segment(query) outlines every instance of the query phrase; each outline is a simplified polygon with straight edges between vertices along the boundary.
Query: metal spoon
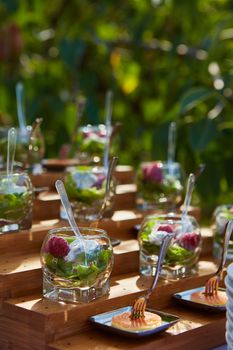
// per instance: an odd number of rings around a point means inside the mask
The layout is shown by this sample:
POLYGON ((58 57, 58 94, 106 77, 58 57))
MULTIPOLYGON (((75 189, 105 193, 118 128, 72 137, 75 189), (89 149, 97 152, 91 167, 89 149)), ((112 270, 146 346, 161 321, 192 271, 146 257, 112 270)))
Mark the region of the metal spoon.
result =
POLYGON ((32 127, 30 134, 28 147, 28 151, 27 156, 23 164, 23 169, 25 169, 29 167, 30 163, 30 159, 32 155, 33 147, 34 138, 36 134, 37 129, 39 128, 43 120, 43 118, 35 118, 37 119, 33 122, 32 127))
POLYGON ((26 120, 25 115, 23 102, 23 98, 24 88, 22 83, 20 82, 19 81, 16 85, 16 93, 17 107, 17 111, 19 124, 20 130, 22 137, 23 142, 27 142, 27 137, 26 120))
POLYGON ((175 122, 171 122, 169 126, 168 141, 168 165, 170 165, 171 166, 174 162, 175 158, 176 142, 176 124, 175 122))
POLYGON ((79 238, 80 241, 83 247, 84 253, 85 251, 85 242, 81 233, 78 227, 74 218, 73 212, 63 183, 61 180, 56 180, 55 184, 56 188, 61 200, 63 207, 65 211, 70 225, 77 238, 79 238))
POLYGON ((14 162, 15 155, 16 143, 17 132, 15 128, 10 128, 8 131, 8 135, 7 154, 7 175, 8 183, 10 183, 12 178, 14 162))
POLYGON ((107 204, 110 199, 111 181, 112 175, 115 168, 116 164, 118 160, 118 157, 113 157, 108 168, 108 171, 106 181, 105 197, 103 203, 101 207, 98 215, 98 219, 92 223, 91 224, 90 226, 96 228, 97 227, 99 222, 102 218, 106 208, 107 204))
POLYGON ((101 208, 98 216, 100 220, 102 218, 108 202, 109 202, 110 198, 111 183, 112 175, 118 160, 118 157, 113 157, 108 168, 107 176, 106 181, 105 197, 101 208))
POLYGON ((184 233, 186 225, 187 217, 188 210, 190 205, 193 191, 195 182, 195 178, 194 174, 191 173, 189 176, 187 185, 186 194, 183 206, 181 218, 182 224, 182 230, 184 233))
POLYGON ((105 106, 106 116, 105 122, 106 130, 106 138, 104 150, 104 166, 105 174, 107 174, 108 168, 109 147, 110 143, 111 124, 112 108, 112 102, 113 94, 111 90, 109 90, 106 95, 106 102, 105 106))
POLYGON ((81 234, 75 221, 72 209, 63 183, 61 180, 56 180, 55 185, 65 211, 66 212, 69 223, 75 234, 75 235, 81 239, 83 239, 81 234))

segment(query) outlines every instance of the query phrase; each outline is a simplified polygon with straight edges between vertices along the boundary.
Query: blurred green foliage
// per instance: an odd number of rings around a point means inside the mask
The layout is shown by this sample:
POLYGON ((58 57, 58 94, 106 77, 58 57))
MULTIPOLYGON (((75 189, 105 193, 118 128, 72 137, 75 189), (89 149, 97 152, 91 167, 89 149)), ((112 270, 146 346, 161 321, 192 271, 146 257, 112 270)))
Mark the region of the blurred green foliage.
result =
POLYGON ((211 208, 220 203, 233 202, 233 179, 231 171, 233 160, 233 122, 232 118, 233 106, 233 2, 229 0, 198 0, 194 1, 180 0, 131 0, 125 1, 55 0, 50 2, 39 0, 0 0, 1 27, 0 36, 0 116, 2 124, 17 124, 16 112, 15 83, 20 80, 24 83, 26 94, 26 105, 27 123, 32 123, 36 116, 44 117, 43 128, 46 139, 47 157, 57 156, 60 145, 69 141, 76 121, 76 101, 78 96, 83 95, 87 97, 87 104, 81 124, 104 122, 104 95, 110 87, 114 93, 113 122, 118 121, 124 123, 120 133, 117 148, 121 164, 132 164, 136 166, 141 160, 167 159, 167 136, 169 123, 175 119, 178 129, 177 160, 182 163, 186 173, 194 171, 200 163, 207 163, 207 168, 196 184, 204 208, 211 208))

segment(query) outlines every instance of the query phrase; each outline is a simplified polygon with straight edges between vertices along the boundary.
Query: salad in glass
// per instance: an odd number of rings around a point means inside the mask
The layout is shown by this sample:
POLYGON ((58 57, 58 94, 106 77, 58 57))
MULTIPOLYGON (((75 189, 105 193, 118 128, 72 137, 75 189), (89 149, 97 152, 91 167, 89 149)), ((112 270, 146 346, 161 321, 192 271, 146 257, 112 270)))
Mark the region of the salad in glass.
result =
POLYGON ((144 275, 154 275, 161 244, 164 236, 170 233, 175 235, 167 251, 163 266, 162 275, 163 276, 169 279, 178 279, 194 273, 199 257, 201 250, 201 235, 199 227, 196 221, 193 217, 187 216, 186 222, 182 222, 181 217, 173 214, 168 214, 166 215, 152 215, 145 218, 141 226, 138 236, 140 251, 140 273, 144 275))
POLYGON ((151 162, 147 162, 141 163, 138 173, 137 177, 138 195, 138 201, 140 208, 145 209, 153 209, 157 207, 163 207, 164 205, 167 210, 175 208, 181 204, 183 199, 183 177, 180 165, 177 163, 168 164, 167 162, 157 161, 153 161, 151 162))
MULTIPOLYGON (((32 136, 32 126, 27 126, 25 132, 23 132, 19 129, 17 129, 17 140, 15 156, 15 160, 20 165, 24 167, 32 167, 36 164, 40 164, 43 158, 45 151, 45 147, 44 140, 43 136, 39 127, 34 131, 32 136)), ((8 128, 0 128, 0 133, 1 137, 0 144, 0 158, 2 163, 4 163, 7 152, 7 138, 8 128)))
POLYGON ((29 229, 32 224, 32 216, 33 194, 33 187, 31 183, 30 179, 28 175, 23 173, 15 173, 9 178, 6 173, 0 173, 0 230, 3 232, 12 231, 10 230, 29 229))
MULTIPOLYGON (((75 146, 75 151, 78 158, 82 161, 97 163, 99 163, 103 157, 105 144, 106 143, 107 133, 106 127, 104 124, 94 125, 89 124, 79 128, 76 139, 75 146)), ((111 134, 112 129, 109 133, 111 134)))
MULTIPOLYGON (((214 233, 213 242, 213 255, 215 259, 221 259, 223 242, 224 240, 224 235, 225 227, 228 221, 233 219, 233 207, 232 203, 227 205, 221 205, 216 208, 213 215, 214 217, 214 225, 213 229, 214 233)), ((233 260, 233 236, 231 240, 230 240, 227 252, 227 259, 233 260)))
MULTIPOLYGON (((106 175, 102 167, 93 166, 79 166, 75 167, 67 168, 67 173, 65 177, 64 183, 68 197, 70 201, 75 217, 85 220, 97 220, 99 217, 100 210, 104 204, 106 187, 106 175)), ((106 205, 106 210, 110 210, 112 205, 112 200, 115 192, 115 188, 114 181, 111 181, 111 187, 109 199, 106 205)), ((62 211, 60 215, 64 218, 64 214, 62 211)))
POLYGON ((113 250, 109 239, 105 231, 101 229, 80 227, 80 231, 82 235, 84 243, 78 238, 75 235, 71 228, 64 227, 62 228, 50 230, 44 240, 41 250, 41 260, 43 271, 43 293, 45 297, 52 299, 75 302, 88 302, 109 292, 109 279, 113 265, 113 250))

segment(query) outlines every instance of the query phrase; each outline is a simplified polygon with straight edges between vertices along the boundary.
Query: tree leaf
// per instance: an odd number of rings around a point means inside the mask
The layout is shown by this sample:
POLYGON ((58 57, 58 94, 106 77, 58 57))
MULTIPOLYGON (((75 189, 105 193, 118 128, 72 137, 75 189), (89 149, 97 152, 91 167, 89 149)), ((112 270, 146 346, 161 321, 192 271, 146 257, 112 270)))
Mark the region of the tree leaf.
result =
POLYGON ((216 138, 218 134, 216 126, 214 122, 214 121, 211 120, 207 118, 201 120, 194 124, 192 126, 189 131, 189 140, 194 151, 200 151, 204 150, 211 141, 216 138))
POLYGON ((84 42, 80 39, 74 40, 64 38, 60 43, 60 53, 61 57, 66 64, 72 69, 73 69, 78 65, 82 58, 84 54, 86 46, 84 42))
POLYGON ((185 93, 181 99, 180 104, 180 111, 182 114, 193 108, 201 102, 202 102, 212 97, 216 94, 214 90, 206 88, 192 88, 186 93, 185 93))

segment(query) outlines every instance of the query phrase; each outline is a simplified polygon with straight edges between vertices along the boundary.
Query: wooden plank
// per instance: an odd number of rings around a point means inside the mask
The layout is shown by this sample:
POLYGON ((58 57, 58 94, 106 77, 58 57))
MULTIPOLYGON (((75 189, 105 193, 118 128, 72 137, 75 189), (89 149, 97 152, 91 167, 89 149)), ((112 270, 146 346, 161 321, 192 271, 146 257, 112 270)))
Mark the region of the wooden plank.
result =
MULTIPOLYGON (((110 310, 116 308, 132 304, 133 300, 142 293, 150 286, 152 279, 143 277, 136 274, 124 274, 124 275, 112 277, 110 294, 95 301, 89 304, 68 304, 56 302, 41 298, 41 295, 28 296, 10 299, 3 302, 1 311, 2 315, 14 320, 16 318, 21 320, 21 322, 32 326, 36 324, 37 330, 45 333, 48 338, 58 339, 78 333, 81 333, 86 330, 90 330, 90 326, 88 319, 91 315, 110 310)), ((192 288, 203 285, 206 280, 209 276, 216 268, 214 263, 207 261, 202 261, 199 265, 199 273, 197 277, 188 278, 172 283, 161 279, 155 291, 151 297, 149 305, 155 308, 163 309, 171 305, 172 301, 170 296, 174 293, 188 288, 192 288)))
POLYGON ((95 330, 90 331, 60 340, 53 343, 48 346, 47 350, 73 350, 80 349, 91 350, 95 349, 108 350, 125 350, 129 349, 144 350, 152 350, 156 349, 163 350, 171 350, 184 349, 195 350, 199 349, 204 350, 208 350, 213 347, 219 346, 225 342, 225 324, 226 320, 224 315, 215 315, 212 317, 206 314, 199 317, 195 317, 195 313, 184 311, 175 308, 163 310, 167 312, 171 311, 181 317, 181 321, 174 327, 173 327, 166 332, 142 339, 121 337, 113 334, 101 331, 95 330))
POLYGON ((20 320, 13 320, 6 317, 0 316, 0 332, 1 336, 0 341, 0 350, 41 350, 46 348, 46 341, 49 341, 42 333, 37 331, 37 327, 30 327, 26 324, 21 323, 20 320))
POLYGON ((45 192, 41 194, 41 195, 34 199, 33 208, 33 220, 37 220, 35 221, 42 220, 56 219, 60 218, 60 200, 54 196, 45 192))
MULTIPOLYGON (((15 233, 1 235, 0 246, 0 298, 6 298, 19 296, 34 292, 42 289, 42 281, 39 254, 43 239, 49 229, 66 225, 67 223, 52 220, 46 221, 40 224, 34 224, 32 231, 23 231, 15 233), (20 283, 22 278, 26 279, 24 284, 20 283), (9 246, 11 248, 9 254, 9 246)), ((120 237, 123 241, 120 245, 114 248, 115 260, 114 268, 112 274, 113 275, 128 273, 138 271, 138 264, 139 256, 137 240, 137 236, 132 232, 132 228, 136 221, 140 220, 134 212, 123 211, 115 212, 111 220, 100 221, 100 227, 106 229, 110 236, 120 237)), ((204 232, 203 249, 202 256, 206 256, 206 252, 210 250, 209 244, 210 240, 211 230, 205 228, 201 231, 204 232)))
MULTIPOLYGON (((60 199, 58 193, 54 191, 52 192, 42 192, 35 198, 33 208, 33 220, 46 220, 54 218, 55 219, 60 217, 60 199)), ((113 205, 113 211, 120 210, 127 210, 134 209, 136 205, 136 186, 132 184, 125 184, 123 185, 118 185, 116 189, 116 194, 114 198, 113 205)))
POLYGON ((114 177, 115 177, 117 182, 121 184, 128 184, 135 183, 136 179, 136 176, 135 171, 133 167, 128 165, 117 165, 114 173, 114 177))
POLYGON ((30 252, 39 251, 41 247, 44 237, 50 229, 54 228, 61 227, 64 222, 54 219, 56 220, 49 220, 34 222, 31 229, 22 231, 6 233, 0 235, 0 256, 4 256, 6 257, 14 255, 24 254, 30 252))
MULTIPOLYGON (((0 234, 0 255, 19 255, 28 252, 39 251, 41 247, 44 237, 50 229, 69 226, 68 222, 56 219, 35 221, 32 226, 32 230, 29 230, 0 234)), ((137 236, 133 230, 133 227, 141 222, 142 218, 141 214, 135 211, 127 210, 122 210, 118 211, 115 211, 113 215, 110 219, 102 219, 97 226, 107 231, 108 235, 111 237, 116 237, 125 240, 137 238, 137 236)), ((91 222, 80 222, 79 220, 78 225, 81 227, 86 227, 90 226, 91 222)))
POLYGON ((46 171, 39 175, 34 175, 30 174, 30 176, 32 183, 34 187, 39 188, 48 187, 50 191, 51 190, 55 190, 55 181, 59 179, 60 180, 64 181, 65 173, 62 171, 46 171))
MULTIPOLYGON (((49 229, 65 226, 68 226, 68 222, 55 219, 50 220, 46 220, 34 222, 31 230, 19 231, 20 232, 5 233, 0 235, 0 254, 3 255, 7 254, 14 255, 23 254, 27 252, 39 251, 45 236, 49 229), (8 251, 10 246, 10 252, 8 251)), ((135 239, 137 238, 137 232, 133 229, 135 225, 140 224, 143 218, 140 212, 128 210, 119 210, 121 211, 116 211, 110 219, 104 219, 99 222, 98 227, 106 230, 110 237, 116 237, 124 240, 135 239)), ((212 255, 213 233, 211 229, 205 227, 201 229, 203 240, 202 256, 212 255)), ((90 222, 78 222, 79 226, 89 226, 90 222)))
MULTIPOLYGON (((0 256, 0 299, 13 298, 35 293, 42 291, 42 273, 39 252, 35 253, 28 253, 14 256, 6 255, 0 256), (22 279, 25 282, 22 284, 22 279)), ((139 271, 138 270, 138 265, 139 257, 137 240, 131 240, 127 241, 123 241, 121 245, 114 248, 114 265, 112 273, 112 276, 139 271)))
MULTIPOLYGON (((65 172, 63 171, 46 171, 39 175, 30 175, 31 180, 34 186, 38 188, 45 187, 49 187, 50 191, 55 189, 55 182, 57 179, 64 180, 65 172)), ((126 165, 118 165, 114 173, 114 176, 118 184, 128 184, 135 183, 135 173, 134 169, 130 166, 126 165)))
POLYGON ((200 349, 206 350, 220 345, 225 342, 225 319, 224 315, 214 315, 200 314, 197 316, 193 312, 172 307, 165 309, 166 312, 172 312, 180 316, 181 320, 177 325, 171 328, 166 332, 142 339, 129 339, 124 337, 120 337, 113 334, 92 329, 86 332, 80 333, 46 345, 49 341, 49 337, 38 332, 36 327, 30 327, 30 325, 24 324, 17 320, 9 319, 5 317, 0 317, 0 334, 2 335, 0 341, 1 349, 12 350, 12 349, 27 350, 33 349, 38 350, 44 349, 49 350, 75 350, 80 349, 91 350, 95 349, 108 350, 125 350, 130 349, 145 350, 164 349, 168 350, 187 349, 193 350, 200 349))

